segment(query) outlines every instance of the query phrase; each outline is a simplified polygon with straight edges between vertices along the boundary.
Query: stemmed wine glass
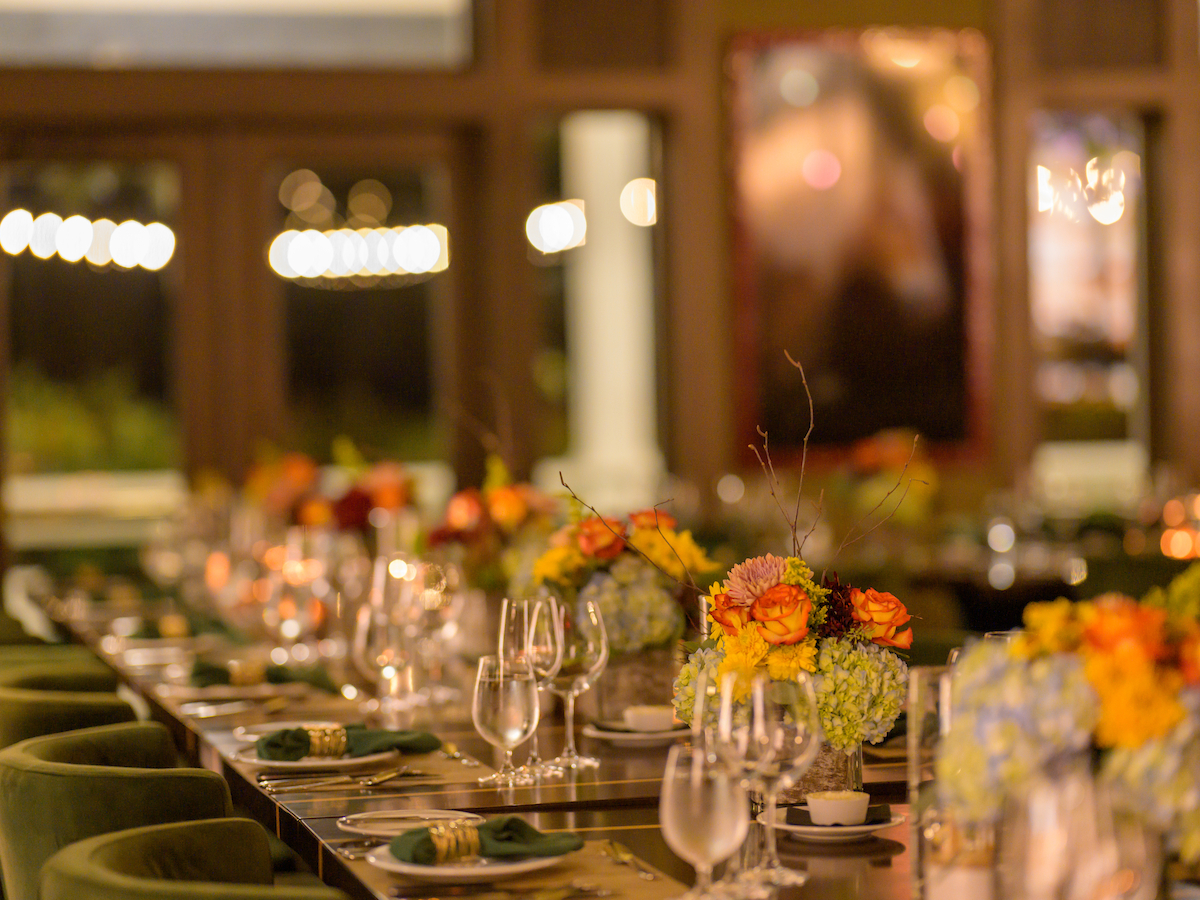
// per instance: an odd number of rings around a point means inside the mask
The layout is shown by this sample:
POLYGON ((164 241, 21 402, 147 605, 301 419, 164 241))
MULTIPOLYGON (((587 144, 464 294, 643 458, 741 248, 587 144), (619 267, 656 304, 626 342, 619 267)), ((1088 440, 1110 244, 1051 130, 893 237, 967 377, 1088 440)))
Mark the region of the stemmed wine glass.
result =
MULTIPOLYGON (((537 679, 539 692, 548 688, 561 667, 564 653, 563 640, 563 624, 557 601, 553 596, 547 595, 538 598, 533 604, 533 610, 529 621, 527 651, 537 679)), ((536 729, 532 737, 530 754, 524 768, 534 776, 563 775, 563 769, 551 762, 540 759, 536 729)))
POLYGON ((560 605, 558 615, 562 630, 562 659, 558 672, 549 679, 548 689, 564 699, 565 741, 563 752, 548 763, 563 770, 596 767, 600 762, 597 758, 579 755, 576 746, 574 732, 575 698, 590 688, 603 672, 608 660, 609 650, 607 634, 598 604, 593 600, 580 601, 573 617, 565 605, 560 605))
POLYGON ((479 778, 479 783, 506 786, 531 783, 532 779, 519 773, 512 761, 513 749, 529 738, 535 730, 539 719, 537 684, 532 665, 528 659, 488 655, 479 660, 472 707, 472 718, 476 729, 485 740, 504 751, 504 762, 497 773, 479 778))
POLYGON ((419 563, 398 554, 393 556, 379 555, 374 561, 370 588, 366 600, 358 609, 352 651, 352 661, 364 678, 376 685, 376 697, 363 704, 363 712, 377 713, 383 724, 393 728, 402 724, 403 715, 424 701, 417 689, 417 654, 411 626, 412 612, 420 574, 419 563))
POLYGON ((721 700, 716 739, 717 754, 728 766, 741 772, 752 790, 762 795, 764 800, 763 817, 765 841, 765 859, 743 875, 760 884, 801 885, 807 876, 783 866, 778 856, 776 840, 777 798, 780 791, 794 785, 813 763, 819 750, 822 738, 814 686, 806 672, 801 671, 789 680, 777 681, 763 675, 755 675, 743 700, 737 674, 727 674, 721 683, 721 700))
POLYGON ((715 865, 735 853, 747 836, 749 825, 749 801, 741 779, 718 761, 711 758, 704 750, 686 745, 675 745, 670 749, 663 778, 660 800, 660 824, 665 841, 676 854, 694 867, 696 874, 696 885, 682 897, 688 900, 706 900, 722 895, 712 885, 712 870, 715 865))

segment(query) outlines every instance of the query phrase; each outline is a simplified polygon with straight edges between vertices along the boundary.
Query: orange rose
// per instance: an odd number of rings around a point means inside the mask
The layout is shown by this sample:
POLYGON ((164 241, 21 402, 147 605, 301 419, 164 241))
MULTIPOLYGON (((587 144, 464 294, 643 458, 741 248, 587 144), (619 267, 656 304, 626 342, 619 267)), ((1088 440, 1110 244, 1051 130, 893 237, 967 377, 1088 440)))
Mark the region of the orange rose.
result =
POLYGON ((727 636, 734 636, 740 632, 750 618, 750 611, 748 607, 732 603, 727 593, 722 592, 711 597, 712 606, 710 614, 714 621, 718 623, 727 636))
POLYGON ((678 523, 674 517, 654 508, 631 513, 628 518, 635 528, 654 529, 658 528, 667 529, 674 529, 678 523))
POLYGON ((803 640, 808 635, 808 620, 813 604, 808 594, 797 586, 785 584, 777 584, 760 595, 750 607, 750 615, 757 622, 760 635, 769 643, 791 645, 803 640))
POLYGON ((529 506, 524 489, 517 485, 510 485, 491 489, 486 494, 486 500, 490 516, 503 530, 510 532, 516 530, 529 513, 529 506))
POLYGON ((1131 597, 1110 592, 1092 600, 1092 610, 1086 615, 1083 633, 1085 643, 1099 651, 1110 652, 1122 651, 1137 652, 1151 660, 1161 660, 1166 654, 1164 631, 1167 614, 1164 609, 1143 606, 1131 597))
POLYGON ((612 560, 625 548, 624 531, 624 524, 617 519, 591 517, 581 521, 578 526, 577 542, 580 550, 586 555, 602 560, 612 560))
POLYGON ((1190 686, 1200 684, 1200 629, 1193 627, 1185 638, 1180 648, 1180 669, 1184 679, 1190 686))
POLYGON ((872 642, 885 646, 907 649, 912 645, 912 628, 896 633, 899 628, 910 621, 911 616, 907 613, 906 606, 892 594, 871 589, 864 591, 854 588, 850 595, 853 619, 864 626, 864 630, 872 642))
POLYGON ((458 532, 470 532, 479 527, 483 519, 484 509, 479 493, 476 489, 469 488, 455 494, 448 503, 445 516, 447 526, 451 529, 458 532))

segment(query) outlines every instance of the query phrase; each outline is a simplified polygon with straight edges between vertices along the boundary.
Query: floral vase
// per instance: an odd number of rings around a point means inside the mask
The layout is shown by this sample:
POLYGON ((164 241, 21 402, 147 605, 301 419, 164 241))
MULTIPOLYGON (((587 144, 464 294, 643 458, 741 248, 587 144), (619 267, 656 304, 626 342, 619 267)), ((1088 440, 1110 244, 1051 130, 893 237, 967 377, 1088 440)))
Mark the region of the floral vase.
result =
POLYGON ((583 716, 594 721, 621 720, 625 709, 634 705, 671 705, 674 681, 679 671, 681 662, 674 648, 659 648, 611 656, 604 672, 591 690, 578 697, 577 706, 583 716))
POLYGON ((863 760, 861 743, 848 752, 834 747, 827 742, 823 742, 815 760, 808 770, 795 785, 780 792, 778 801, 780 805, 792 805, 802 803, 806 794, 819 791, 838 790, 863 790, 863 760))

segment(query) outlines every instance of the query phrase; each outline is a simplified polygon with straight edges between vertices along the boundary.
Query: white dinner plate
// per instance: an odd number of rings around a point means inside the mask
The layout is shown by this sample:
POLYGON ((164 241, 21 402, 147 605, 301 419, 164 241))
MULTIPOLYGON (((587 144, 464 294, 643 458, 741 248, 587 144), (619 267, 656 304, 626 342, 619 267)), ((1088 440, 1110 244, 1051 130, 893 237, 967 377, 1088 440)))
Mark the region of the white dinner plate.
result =
POLYGON ((604 741, 616 746, 635 747, 649 747, 666 745, 691 733, 686 725, 662 731, 643 732, 627 730, 610 730, 602 727, 601 723, 588 723, 581 730, 584 736, 604 741))
POLYGON ((484 822, 483 817, 473 813, 451 810, 425 809, 427 810, 380 810, 358 813, 339 818, 336 823, 340 829, 349 833, 385 837, 393 837, 412 829, 422 827, 434 822, 453 820, 464 820, 472 822, 484 822))
POLYGON ((356 757, 331 758, 327 757, 305 757, 295 761, 281 760, 265 760, 258 758, 256 747, 247 747, 233 754, 233 760, 265 768, 284 770, 293 769, 316 770, 328 770, 333 771, 367 766, 394 758, 399 754, 393 750, 356 757))
POLYGON ((303 682, 287 682, 278 684, 267 682, 245 685, 214 685, 202 687, 186 684, 165 683, 157 685, 155 689, 162 698, 180 701, 258 699, 267 699, 279 696, 297 697, 309 693, 311 686, 303 682))
MULTIPOLYGON (((780 831, 802 840, 820 842, 848 842, 861 840, 879 831, 893 827, 906 821, 906 815, 894 813, 889 821, 848 826, 844 825, 816 826, 793 825, 786 822, 786 807, 776 809, 776 828, 780 831)), ((765 824, 765 812, 758 816, 759 822, 765 824)))
POLYGON ((554 866, 568 856, 533 857, 519 860, 496 860, 483 858, 438 865, 425 865, 402 862, 393 856, 387 845, 369 851, 366 857, 368 862, 382 869, 427 883, 446 884, 466 884, 490 882, 554 866))
POLYGON ((239 726, 232 731, 233 737, 237 740, 245 742, 256 742, 260 737, 280 731, 303 727, 318 728, 341 728, 341 722, 311 720, 279 721, 239 726))

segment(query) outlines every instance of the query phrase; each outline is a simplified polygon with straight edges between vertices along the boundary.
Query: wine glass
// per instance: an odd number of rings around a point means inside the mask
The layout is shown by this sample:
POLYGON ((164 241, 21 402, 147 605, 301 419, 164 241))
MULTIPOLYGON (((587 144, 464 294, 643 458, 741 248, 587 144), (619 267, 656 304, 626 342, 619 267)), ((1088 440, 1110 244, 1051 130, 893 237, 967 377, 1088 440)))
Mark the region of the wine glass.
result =
POLYGON ((763 817, 765 844, 764 861, 744 874, 755 882, 780 886, 803 884, 807 876, 782 866, 775 841, 778 792, 794 785, 812 764, 820 748, 822 737, 814 688, 808 674, 802 671, 790 679, 777 681, 760 674, 752 678, 747 690, 734 673, 727 674, 722 681, 716 742, 718 756, 728 765, 742 772, 752 790, 763 795, 764 802, 763 817))
POLYGON ((676 854, 694 867, 696 874, 695 887, 682 896, 688 900, 703 900, 717 896, 712 884, 712 870, 715 865, 735 853, 747 836, 749 825, 749 800, 740 778, 702 750, 678 744, 670 748, 663 778, 660 800, 660 824, 665 841, 676 854))
POLYGON ((478 783, 505 786, 532 783, 532 776, 518 772, 512 761, 513 749, 529 738, 536 729, 539 717, 537 684, 532 665, 527 658, 507 658, 497 655, 487 655, 479 660, 472 707, 472 718, 476 729, 485 740, 504 751, 504 761, 499 771, 493 775, 481 777, 478 783))
POLYGON ((597 767, 600 761, 594 757, 582 756, 577 751, 574 733, 575 698, 590 688, 603 672, 609 656, 608 638, 598 604, 593 600, 580 601, 575 615, 571 616, 565 605, 560 605, 558 619, 561 624, 563 649, 561 663, 557 674, 550 678, 548 689, 564 699, 565 741, 563 752, 549 764, 562 769, 573 769, 597 767))
POLYGON ((401 555, 379 555, 374 561, 370 588, 365 601, 357 611, 351 661, 365 679, 376 686, 376 697, 363 705, 363 712, 377 712, 381 721, 391 727, 399 727, 403 714, 422 701, 416 685, 416 651, 410 625, 419 570, 417 564, 401 555))
POLYGON ((531 619, 530 602, 526 599, 511 599, 506 597, 502 601, 498 634, 497 653, 502 659, 523 659, 528 657, 529 649, 529 627, 531 619))
MULTIPOLYGON (((539 692, 547 689, 561 668, 563 657, 563 625, 556 599, 551 595, 539 597, 534 603, 528 626, 527 652, 537 678, 539 692)), ((538 747, 538 736, 535 729, 532 739, 530 754, 524 768, 535 776, 563 774, 563 769, 549 761, 541 760, 538 747)))

